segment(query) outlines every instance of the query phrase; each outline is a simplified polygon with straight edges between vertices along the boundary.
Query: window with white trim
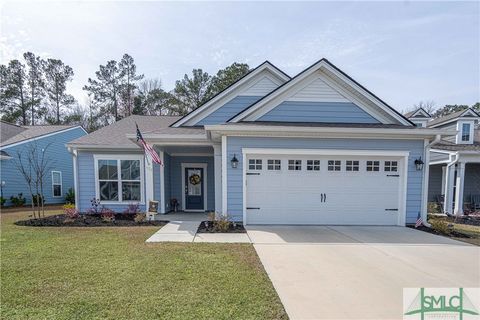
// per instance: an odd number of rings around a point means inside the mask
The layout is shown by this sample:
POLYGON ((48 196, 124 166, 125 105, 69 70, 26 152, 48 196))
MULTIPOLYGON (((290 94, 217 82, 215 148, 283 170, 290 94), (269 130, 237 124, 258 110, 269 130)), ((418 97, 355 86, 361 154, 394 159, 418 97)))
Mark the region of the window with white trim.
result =
POLYGON ((302 164, 302 160, 288 160, 288 170, 299 171, 301 170, 302 164))
POLYGON ((462 142, 466 142, 470 141, 470 128, 471 124, 469 123, 463 123, 462 126, 461 136, 461 140, 462 142))
POLYGON ((59 171, 53 171, 51 172, 52 176, 52 191, 53 197, 62 197, 63 193, 62 192, 62 173, 59 171))
POLYGON ((137 159, 97 159, 98 197, 101 201, 125 202, 128 201, 141 201, 142 197, 141 176, 141 161, 137 159))
POLYGON ((249 159, 249 170, 262 170, 262 159, 249 159))
POLYGON ((281 160, 277 159, 268 159, 267 162, 267 170, 281 170, 281 160))
POLYGON ((397 172, 398 170, 398 162, 396 161, 385 161, 384 166, 384 171, 387 172, 397 172))
POLYGON ((371 172, 378 172, 380 168, 380 162, 378 161, 367 161, 366 164, 366 171, 371 172))
POLYGON ((341 171, 341 161, 339 160, 328 160, 328 171, 341 171))
POLYGON ((347 160, 346 163, 346 171, 359 171, 359 161, 351 160, 347 160))
POLYGON ((307 170, 310 171, 319 171, 320 169, 320 160, 307 160, 307 170))

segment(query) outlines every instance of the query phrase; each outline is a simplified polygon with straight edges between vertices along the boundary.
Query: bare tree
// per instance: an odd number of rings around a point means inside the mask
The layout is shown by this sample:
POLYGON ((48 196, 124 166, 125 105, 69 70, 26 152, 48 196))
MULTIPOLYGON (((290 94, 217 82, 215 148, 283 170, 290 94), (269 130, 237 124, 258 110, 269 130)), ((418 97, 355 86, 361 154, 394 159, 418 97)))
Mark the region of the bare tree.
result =
POLYGON ((16 155, 15 164, 28 186, 31 197, 31 206, 34 219, 41 216, 44 216, 44 185, 48 172, 52 169, 53 160, 47 156, 47 150, 53 143, 49 143, 42 147, 41 147, 34 141, 22 150, 17 151, 16 155))
POLYGON ((436 108, 435 103, 433 100, 427 100, 425 101, 420 101, 419 103, 415 104, 414 105, 414 109, 416 110, 421 108, 425 110, 428 113, 432 115, 436 108))

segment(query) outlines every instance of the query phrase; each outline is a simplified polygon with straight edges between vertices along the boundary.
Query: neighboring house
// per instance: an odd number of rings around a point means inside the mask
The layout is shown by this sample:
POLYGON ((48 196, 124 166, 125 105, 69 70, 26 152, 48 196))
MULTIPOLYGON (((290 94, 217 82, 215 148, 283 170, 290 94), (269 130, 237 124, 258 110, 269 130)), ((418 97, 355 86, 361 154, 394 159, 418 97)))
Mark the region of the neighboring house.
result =
POLYGON ((426 214, 428 170, 421 167, 420 162, 428 157, 428 143, 443 134, 448 134, 447 130, 419 128, 328 61, 322 59, 292 78, 270 63, 265 62, 185 117, 132 116, 67 144, 75 157, 77 209, 84 212, 88 209, 92 198, 98 198, 106 206, 117 211, 124 210, 129 203, 139 202, 144 210, 149 200, 159 200, 159 213, 172 211, 171 200, 176 198, 182 211, 214 211, 226 213, 231 219, 250 224, 332 224, 355 225, 401 225, 415 223, 419 213, 426 214), (151 164, 135 141, 135 122, 139 127, 145 140, 157 150, 165 165, 151 164))
POLYGON ((422 115, 422 121, 426 121, 428 128, 438 128, 456 131, 455 135, 446 137, 431 146, 430 159, 429 201, 436 202, 443 202, 443 211, 456 214, 463 214, 464 207, 464 203, 467 202, 471 205, 477 205, 480 209, 480 131, 479 127, 480 115, 474 110, 470 108, 465 110, 453 113, 446 116, 434 119, 421 109, 414 112, 409 119, 413 122, 417 120, 416 115, 422 115))
POLYGON ((29 187, 17 166, 18 162, 18 154, 22 155, 24 163, 28 164, 28 153, 35 149, 40 151, 45 150, 46 153, 44 159, 48 159, 50 163, 44 184, 44 195, 46 204, 61 203, 65 203, 65 195, 69 188, 73 188, 73 170, 72 157, 66 147, 66 143, 87 134, 84 129, 79 126, 69 126, 65 125, 51 126, 19 126, 2 121, 0 122, 0 177, 2 185, 2 191, 3 197, 7 200, 5 204, 6 206, 10 205, 10 196, 17 196, 21 192, 26 199, 27 203, 31 203, 29 187))

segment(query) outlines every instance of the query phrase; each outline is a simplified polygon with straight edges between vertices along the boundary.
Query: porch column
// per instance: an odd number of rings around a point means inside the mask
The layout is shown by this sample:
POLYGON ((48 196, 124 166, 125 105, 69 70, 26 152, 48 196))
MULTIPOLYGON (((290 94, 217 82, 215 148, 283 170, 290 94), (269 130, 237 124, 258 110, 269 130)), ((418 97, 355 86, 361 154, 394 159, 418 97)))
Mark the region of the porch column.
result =
POLYGON ((165 214, 166 213, 165 192, 166 192, 165 187, 165 179, 164 175, 165 167, 164 156, 164 152, 163 150, 159 152, 159 156, 162 164, 160 166, 159 164, 160 172, 160 202, 159 209, 161 214, 165 214))
POLYGON ((453 197, 454 181, 455 165, 450 165, 452 166, 447 166, 446 171, 445 187, 444 206, 444 212, 447 213, 452 213, 453 203, 453 197))
POLYGON ((221 144, 215 144, 213 145, 214 151, 214 170, 215 192, 215 211, 218 212, 222 212, 222 148, 221 144))
POLYGON ((455 191, 455 209, 454 211, 455 215, 463 215, 464 190, 465 163, 463 162, 459 162, 457 166, 457 174, 455 184, 456 182, 455 191))
POLYGON ((149 201, 154 200, 154 192, 153 171, 153 165, 152 161, 147 159, 147 156, 144 157, 145 177, 145 199, 146 209, 148 210, 149 201))

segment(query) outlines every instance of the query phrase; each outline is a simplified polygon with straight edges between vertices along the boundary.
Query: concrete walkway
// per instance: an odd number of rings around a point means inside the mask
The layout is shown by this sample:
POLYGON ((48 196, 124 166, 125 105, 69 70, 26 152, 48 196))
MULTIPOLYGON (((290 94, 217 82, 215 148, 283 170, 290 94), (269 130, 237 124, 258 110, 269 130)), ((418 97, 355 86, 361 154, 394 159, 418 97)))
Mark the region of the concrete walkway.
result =
POLYGON ((475 246, 419 231, 403 227, 299 226, 248 226, 247 231, 262 262, 288 314, 291 319, 403 319, 403 288, 438 287, 480 287, 480 248, 475 246))
POLYGON ((192 242, 215 243, 251 243, 250 239, 246 233, 206 233, 196 234, 201 221, 171 221, 145 241, 148 243, 157 242, 192 242))

